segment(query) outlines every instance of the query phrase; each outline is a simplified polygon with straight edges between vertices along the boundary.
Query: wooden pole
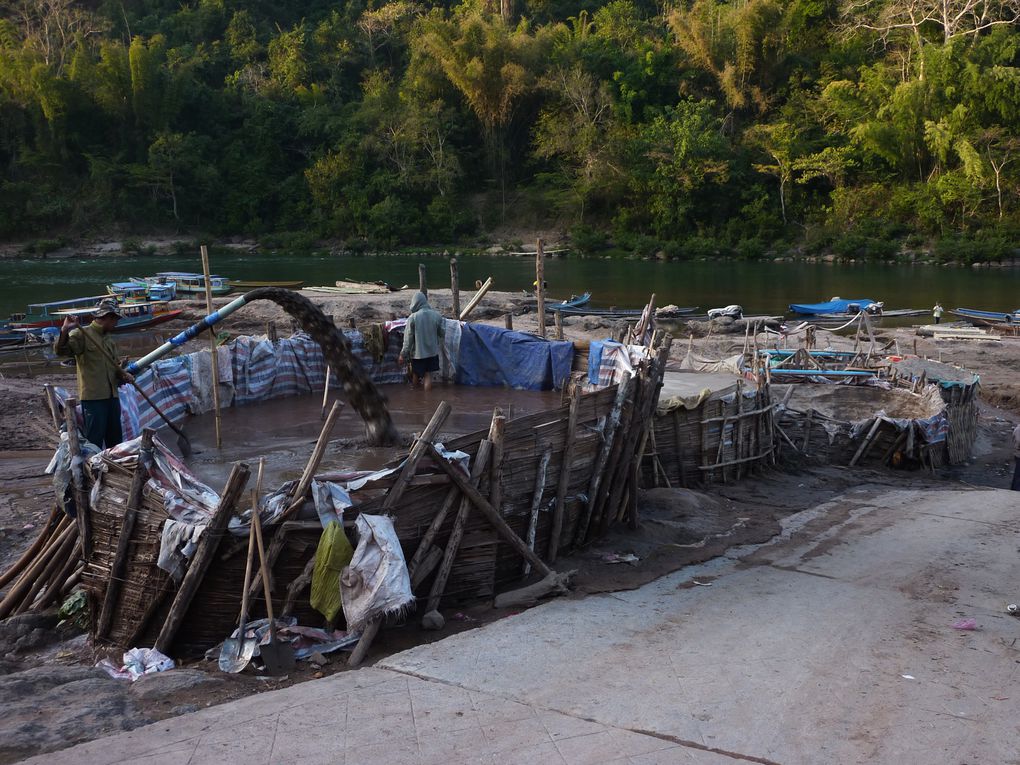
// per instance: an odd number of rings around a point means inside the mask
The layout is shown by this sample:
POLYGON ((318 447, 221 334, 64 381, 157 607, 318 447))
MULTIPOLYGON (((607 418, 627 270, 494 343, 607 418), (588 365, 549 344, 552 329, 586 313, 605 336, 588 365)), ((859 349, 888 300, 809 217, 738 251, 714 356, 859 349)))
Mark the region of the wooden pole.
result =
POLYGON ((327 364, 326 368, 325 381, 320 415, 321 419, 326 417, 326 406, 328 402, 328 397, 331 375, 331 367, 327 364))
POLYGON ((59 403, 55 392, 52 385, 47 383, 43 386, 47 402, 51 415, 54 430, 59 440, 61 416, 59 403))
POLYGON ((84 481, 79 434, 77 423, 77 410, 78 400, 74 398, 68 398, 65 402, 65 419, 71 463, 72 482, 76 512, 75 518, 78 528, 81 542, 82 560, 87 561, 91 554, 91 520, 89 514, 89 498, 88 493, 84 486, 84 481))
MULTIPOLYGON (((536 538, 539 513, 541 508, 548 466, 552 455, 551 446, 547 446, 542 455, 537 469, 529 515, 529 523, 526 541, 529 549, 534 550, 536 538)), ((523 576, 528 576, 531 571, 531 563, 525 559, 522 570, 523 576)))
POLYGON ((143 490, 148 479, 154 432, 151 428, 145 428, 142 434, 141 444, 132 478, 122 522, 118 537, 116 552, 111 567, 106 590, 95 632, 96 639, 104 638, 109 630, 120 589, 120 585, 126 567, 128 551, 138 513, 141 507, 143 490))
POLYGON ((40 533, 30 547, 21 555, 19 559, 6 570, 0 577, 0 590, 10 582, 16 579, 21 573, 35 561, 35 557, 46 545, 50 541, 55 529, 59 522, 67 517, 53 504, 48 520, 41 528, 40 533))
MULTIPOLYGON (((212 374, 212 388, 215 417, 215 428, 216 448, 220 449, 222 445, 222 428, 219 384, 220 384, 218 363, 217 344, 217 338, 215 330, 210 327, 210 339, 212 374)), ((213 311, 212 291, 208 251, 207 246, 201 245, 200 249, 204 279, 207 315, 211 315, 213 311)))
POLYGON ((0 603, 0 619, 6 618, 10 613, 15 613, 27 594, 65 542, 70 536, 76 532, 76 527, 70 518, 65 518, 58 524, 52 536, 40 553, 33 561, 31 565, 17 580, 8 591, 0 603))
POLYGON ((492 445, 491 473, 490 477, 489 494, 490 503, 498 510, 502 511, 502 482, 504 451, 504 438, 506 418, 498 406, 493 413, 488 438, 492 445))
POLYGON ((481 494, 459 470, 443 459, 433 445, 429 444, 427 448, 443 470, 449 475, 451 479, 482 513, 501 537, 513 547, 515 551, 531 562, 535 569, 544 575, 548 575, 552 571, 537 554, 528 547, 506 522, 499 513, 481 494))
POLYGON ((536 289, 538 320, 538 333, 542 338, 546 337, 545 295, 544 284, 544 242, 540 237, 536 243, 536 289))
MULTIPOLYGON (((382 507, 384 511, 391 509, 399 502, 415 473, 419 462, 426 452, 430 453, 442 468, 450 468, 447 462, 437 451, 431 442, 435 437, 452 410, 448 402, 442 401, 434 413, 430 421, 412 447, 400 473, 384 499, 382 507)), ((348 662, 348 666, 354 667, 358 666, 367 653, 381 625, 382 618, 375 618, 366 624, 358 643, 348 662)))
MULTIPOLYGON (((311 455, 299 480, 289 498, 289 504, 277 521, 277 531, 266 555, 268 568, 271 572, 285 544, 287 536, 284 522, 298 511, 303 504, 315 474, 328 446, 330 434, 337 418, 344 405, 342 401, 336 401, 326 419, 311 455)), ((261 582, 257 577, 249 586, 249 595, 257 595, 261 582)))
POLYGON ((419 290, 427 297, 426 267, 425 264, 418 264, 419 290))
MULTIPOLYGON (((466 497, 462 497, 460 506, 451 531, 438 573, 432 585, 426 607, 423 622, 428 628, 438 629, 442 627, 442 619, 429 616, 433 611, 437 611, 462 539, 472 503, 466 497)), ((469 480, 473 486, 478 486, 487 468, 491 451, 491 441, 481 440, 469 480)))
POLYGON ((458 262, 456 258, 451 258, 450 262, 451 284, 452 308, 452 314, 455 319, 459 317, 461 312, 460 301, 458 262))
POLYGON ((571 396, 565 445, 561 457, 561 468, 558 482, 549 541, 548 560, 553 564, 557 559, 564 520, 566 495, 569 489, 570 474, 576 440, 577 421, 581 395, 581 385, 575 385, 571 396))
POLYGON ((198 543, 196 551, 184 577, 155 643, 154 647, 164 654, 168 653, 195 596, 214 557, 235 506, 246 486, 250 473, 248 465, 244 463, 234 463, 219 502, 198 543))
POLYGON ((72 555, 74 546, 78 538, 76 526, 68 526, 61 543, 54 551, 44 567, 30 583, 26 594, 14 611, 14 614, 24 613, 30 610, 39 592, 47 586, 58 572, 63 569, 67 561, 72 555))
POLYGON ((475 309, 485 295, 492 287, 494 283, 493 278, 489 277, 480 287, 460 314, 458 318, 462 321, 466 321, 471 312, 475 309))
POLYGON ((613 445, 615 432, 619 423, 624 402, 627 398, 634 378, 626 374, 624 378, 618 385, 617 395, 609 415, 605 421, 601 436, 603 441, 594 463, 588 489, 587 498, 575 532, 574 545, 579 545, 585 541, 596 497, 598 493, 608 458, 613 445))
POLYGON ((555 339, 561 341, 564 339, 562 314, 559 310, 554 312, 554 317, 555 339))
POLYGON ((513 315, 510 311, 504 314, 505 329, 512 331, 514 329, 513 322, 513 315))

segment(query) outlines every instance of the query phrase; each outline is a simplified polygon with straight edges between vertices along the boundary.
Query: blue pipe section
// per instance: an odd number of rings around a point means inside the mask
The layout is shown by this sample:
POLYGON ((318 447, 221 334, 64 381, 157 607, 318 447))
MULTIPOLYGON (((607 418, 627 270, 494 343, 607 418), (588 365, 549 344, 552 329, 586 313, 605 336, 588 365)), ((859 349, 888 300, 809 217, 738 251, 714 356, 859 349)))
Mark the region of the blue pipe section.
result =
POLYGON ((134 375, 142 371, 174 349, 195 338, 202 332, 212 327, 246 304, 250 293, 246 293, 220 309, 210 314, 201 320, 172 338, 142 358, 128 365, 126 371, 134 375))

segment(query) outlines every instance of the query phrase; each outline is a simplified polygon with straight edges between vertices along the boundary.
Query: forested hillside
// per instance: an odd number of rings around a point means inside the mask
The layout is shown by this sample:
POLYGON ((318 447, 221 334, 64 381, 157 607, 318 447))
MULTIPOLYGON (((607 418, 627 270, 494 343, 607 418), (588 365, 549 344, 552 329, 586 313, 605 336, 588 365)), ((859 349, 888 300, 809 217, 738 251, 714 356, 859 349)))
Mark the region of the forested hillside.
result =
POLYGON ((718 252, 753 258, 778 245, 880 257, 930 240, 946 258, 991 259, 1010 251, 1020 228, 1020 0, 683 0, 665 5, 647 0, 474 0, 453 6, 393 0, 5 0, 0 27, 0 234, 9 238, 127 226, 252 235, 286 231, 376 245, 464 241, 518 220, 568 230, 579 249, 686 255, 718 252))

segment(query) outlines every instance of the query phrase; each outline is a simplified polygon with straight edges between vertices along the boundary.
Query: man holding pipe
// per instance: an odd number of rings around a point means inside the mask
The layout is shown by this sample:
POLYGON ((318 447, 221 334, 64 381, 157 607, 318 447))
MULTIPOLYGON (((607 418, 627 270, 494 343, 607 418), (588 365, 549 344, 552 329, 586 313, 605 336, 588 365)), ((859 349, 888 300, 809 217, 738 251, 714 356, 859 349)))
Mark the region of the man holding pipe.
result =
POLYGON ((75 358, 77 372, 78 392, 84 418, 85 439, 101 448, 109 448, 123 441, 118 387, 133 380, 132 376, 115 363, 118 355, 112 333, 121 317, 115 299, 103 299, 93 313, 93 321, 87 326, 81 326, 77 316, 68 314, 61 327, 60 334, 54 344, 56 355, 75 358))

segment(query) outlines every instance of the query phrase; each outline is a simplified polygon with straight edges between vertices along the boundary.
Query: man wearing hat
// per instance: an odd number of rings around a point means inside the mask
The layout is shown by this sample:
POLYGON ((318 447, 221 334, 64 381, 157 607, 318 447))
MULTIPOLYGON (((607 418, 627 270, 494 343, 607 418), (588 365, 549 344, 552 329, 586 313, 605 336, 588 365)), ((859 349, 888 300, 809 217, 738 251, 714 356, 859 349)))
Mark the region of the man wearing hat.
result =
POLYGON ((109 448, 123 441, 118 386, 132 381, 132 376, 117 365, 118 353, 111 335, 121 317, 115 299, 109 298, 101 301, 93 313, 93 321, 87 326, 81 326, 77 316, 71 314, 65 318, 54 346, 55 354, 75 358, 79 397, 83 413, 86 439, 100 448, 109 448))

